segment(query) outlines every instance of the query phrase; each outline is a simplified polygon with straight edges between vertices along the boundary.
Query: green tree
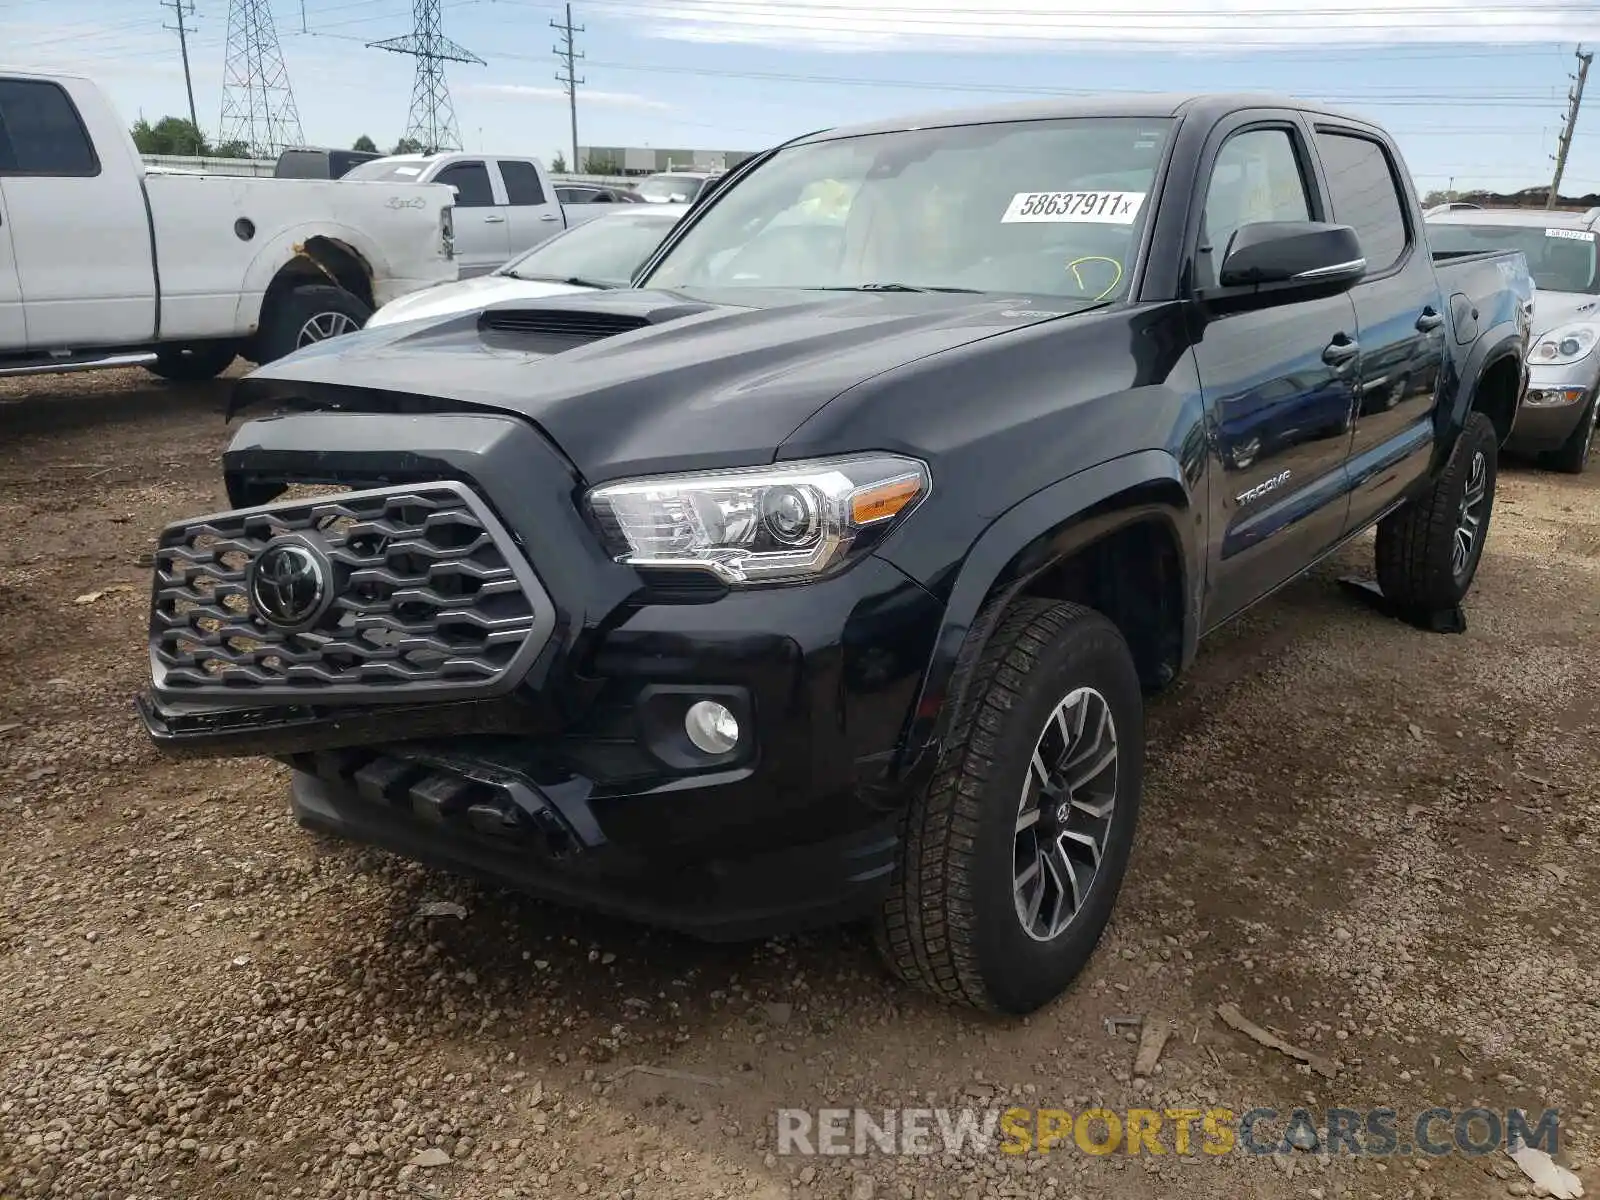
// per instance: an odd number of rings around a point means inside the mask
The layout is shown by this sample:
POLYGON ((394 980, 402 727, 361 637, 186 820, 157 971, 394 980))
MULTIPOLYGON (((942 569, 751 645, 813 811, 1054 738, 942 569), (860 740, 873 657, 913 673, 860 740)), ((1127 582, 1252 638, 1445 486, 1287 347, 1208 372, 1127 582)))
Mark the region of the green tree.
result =
POLYGON ((251 149, 247 143, 237 140, 232 140, 218 145, 210 151, 210 156, 218 158, 237 159, 247 159, 253 157, 251 149))
POLYGON ((617 163, 608 156, 591 153, 585 158, 582 169, 584 174, 597 175, 613 175, 620 174, 620 169, 617 163))
POLYGON ((352 147, 353 150, 360 152, 377 152, 377 147, 372 138, 364 134, 357 138, 352 147))
POLYGON ((395 145, 390 154, 414 154, 423 152, 421 144, 414 139, 402 137, 395 145))
POLYGON ((152 155, 207 155, 213 152, 205 136, 188 119, 167 115, 152 125, 142 117, 131 126, 130 132, 140 153, 152 155))
POLYGON ((553 173, 566 173, 567 169, 566 161, 563 152, 558 150, 553 156, 549 165, 549 170, 553 173))

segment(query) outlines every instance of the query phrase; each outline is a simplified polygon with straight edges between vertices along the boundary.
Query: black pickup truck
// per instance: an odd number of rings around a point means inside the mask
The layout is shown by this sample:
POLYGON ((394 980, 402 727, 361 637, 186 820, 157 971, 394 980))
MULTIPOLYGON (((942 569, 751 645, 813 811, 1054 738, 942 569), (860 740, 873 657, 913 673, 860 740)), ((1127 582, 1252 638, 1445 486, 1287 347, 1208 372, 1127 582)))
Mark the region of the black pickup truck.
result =
POLYGON ((1062 991, 1093 951, 1126 872, 1143 782, 1144 699, 1192 661, 1198 639, 1376 523, 1376 576, 1390 604, 1422 610, 1455 607, 1471 585, 1491 514, 1498 455, 1525 390, 1531 284, 1518 251, 1432 261, 1412 184, 1389 137, 1371 124, 1281 97, 1121 97, 934 114, 806 135, 749 160, 691 210, 624 289, 524 302, 360 332, 287 356, 240 381, 234 406, 277 409, 241 426, 223 460, 231 511, 177 521, 158 540, 149 645, 154 685, 138 702, 151 738, 170 754, 275 757, 293 766, 293 808, 304 824, 559 899, 720 939, 866 916, 893 971, 943 996, 994 1011, 1028 1012, 1062 991))

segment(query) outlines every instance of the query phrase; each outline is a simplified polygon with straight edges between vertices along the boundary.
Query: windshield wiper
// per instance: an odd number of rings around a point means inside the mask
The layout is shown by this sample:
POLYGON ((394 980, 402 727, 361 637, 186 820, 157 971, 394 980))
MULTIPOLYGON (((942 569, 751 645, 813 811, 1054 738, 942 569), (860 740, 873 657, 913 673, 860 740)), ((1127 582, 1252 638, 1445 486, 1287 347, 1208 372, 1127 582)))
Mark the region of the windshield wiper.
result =
POLYGON ((982 294, 979 289, 959 287, 938 287, 918 286, 895 282, 870 282, 856 285, 821 287, 813 290, 830 291, 869 291, 919 293, 949 293, 982 294))
POLYGON ((615 283, 578 276, 562 276, 539 274, 524 274, 508 269, 505 274, 520 281, 541 282, 554 282, 572 286, 609 290, 618 287, 615 283))

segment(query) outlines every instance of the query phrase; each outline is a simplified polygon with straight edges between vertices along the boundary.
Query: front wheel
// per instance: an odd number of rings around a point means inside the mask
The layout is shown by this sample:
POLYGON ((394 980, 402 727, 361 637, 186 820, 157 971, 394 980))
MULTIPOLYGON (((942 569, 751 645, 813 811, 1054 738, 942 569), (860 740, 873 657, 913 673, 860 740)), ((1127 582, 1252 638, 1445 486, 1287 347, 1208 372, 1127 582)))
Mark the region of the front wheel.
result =
POLYGON ((309 284, 296 287, 276 297, 263 315, 256 343, 255 360, 260 364, 269 363, 312 344, 362 329, 373 312, 360 298, 340 287, 320 284, 309 284))
POLYGON ((1459 604, 1469 590, 1482 556, 1493 506, 1497 472, 1498 436, 1487 414, 1471 412, 1446 467, 1429 490, 1378 523, 1375 551, 1378 582, 1385 596, 1403 607, 1429 611, 1448 610, 1459 604))
POLYGON ((936 777, 907 812, 902 858, 876 925, 877 945, 888 967, 902 979, 943 998, 991 1012, 1027 1014, 1059 995, 1083 969, 1107 924, 1127 867, 1142 789, 1144 706, 1133 659, 1119 630, 1100 614, 1075 604, 1025 599, 1007 611, 984 650, 936 777))
POLYGON ((1564 444, 1549 455, 1550 466, 1563 473, 1580 474, 1586 469, 1600 425, 1600 391, 1596 392, 1583 412, 1577 426, 1564 444))

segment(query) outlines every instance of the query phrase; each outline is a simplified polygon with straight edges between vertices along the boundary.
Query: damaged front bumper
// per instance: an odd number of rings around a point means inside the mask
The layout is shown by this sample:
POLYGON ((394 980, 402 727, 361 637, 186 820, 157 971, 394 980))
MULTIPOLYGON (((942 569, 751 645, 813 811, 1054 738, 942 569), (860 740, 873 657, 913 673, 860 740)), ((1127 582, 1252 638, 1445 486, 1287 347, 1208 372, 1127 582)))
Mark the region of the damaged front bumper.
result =
POLYGON ((246 424, 225 457, 230 498, 245 509, 177 524, 162 536, 152 610, 152 690, 138 704, 153 743, 172 756, 272 756, 294 768, 293 809, 304 824, 549 898, 715 938, 741 938, 856 915, 879 901, 895 864, 900 809, 927 769, 904 770, 899 748, 942 615, 942 604, 886 561, 869 556, 839 576, 804 587, 733 591, 700 578, 652 583, 608 558, 574 503, 582 488, 568 464, 525 422, 481 415, 312 412, 246 424), (296 634, 256 621, 251 565, 284 540, 303 539, 332 572, 334 598, 296 634), (684 740, 687 706, 709 697, 729 708, 744 734, 730 753, 708 756, 684 740), (355 488, 342 495, 268 501, 288 486, 355 488))

